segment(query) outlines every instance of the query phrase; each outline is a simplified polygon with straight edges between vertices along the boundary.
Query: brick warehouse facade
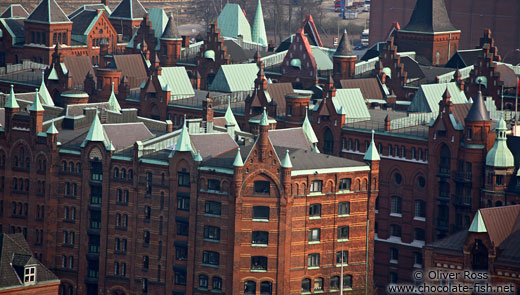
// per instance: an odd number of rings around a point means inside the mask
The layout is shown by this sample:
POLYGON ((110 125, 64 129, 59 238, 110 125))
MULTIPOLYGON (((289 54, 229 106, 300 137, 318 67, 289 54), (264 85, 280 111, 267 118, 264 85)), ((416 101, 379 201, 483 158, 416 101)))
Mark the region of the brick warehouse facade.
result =
MULTIPOLYGON (((511 32, 510 28, 515 28, 520 26, 520 19, 517 17, 520 12, 520 2, 513 0, 508 0, 499 2, 482 0, 446 0, 446 7, 452 23, 458 29, 462 31, 459 46, 460 49, 471 49, 477 44, 483 30, 487 28, 491 29, 494 33, 497 46, 501 48, 501 55, 510 63, 517 64, 520 60, 520 55, 514 53, 515 49, 520 48, 520 31, 511 32)), ((370 45, 385 39, 392 25, 396 21, 403 25, 407 23, 414 8, 416 0, 371 0, 370 23, 370 45)))
MULTIPOLYGON (((112 129, 129 127, 135 135, 144 124, 128 121, 132 110, 112 111, 106 103, 67 106, 68 118, 53 118, 56 108, 43 107, 36 98, 32 104, 17 98, 12 92, 5 105, 5 122, 2 134, 2 181, 0 221, 4 232, 22 232, 34 252, 62 280, 62 294, 112 294, 210 294, 215 291, 230 294, 294 294, 303 290, 332 291, 339 288, 342 257, 345 277, 344 286, 352 294, 361 294, 372 285, 373 259, 374 210, 379 183, 379 162, 376 156, 360 162, 314 153, 302 129, 270 130, 265 112, 261 120, 257 139, 246 133, 234 134, 246 142, 237 146, 231 134, 215 126, 213 134, 196 133, 198 122, 190 122, 190 135, 186 127, 171 134, 171 125, 147 119, 143 121, 152 130, 167 129, 158 134, 125 146, 115 134, 131 133, 112 129), (84 116, 70 117, 81 106, 84 116), (165 150, 157 146, 173 146, 165 150), (290 136, 299 131, 299 137, 290 136)), ((201 126, 213 126, 211 111, 201 126)))

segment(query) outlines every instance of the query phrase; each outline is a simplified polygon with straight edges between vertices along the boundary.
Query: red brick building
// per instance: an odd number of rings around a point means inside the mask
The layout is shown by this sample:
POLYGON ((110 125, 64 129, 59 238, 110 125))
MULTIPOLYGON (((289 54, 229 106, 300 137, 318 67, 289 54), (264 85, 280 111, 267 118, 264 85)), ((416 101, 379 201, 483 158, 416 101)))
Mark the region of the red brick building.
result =
POLYGON ((313 142, 309 127, 273 130, 264 112, 257 126, 258 136, 236 130, 226 118, 213 118, 212 99, 206 99, 205 119, 185 121, 182 129, 172 133, 172 123, 138 117, 135 109, 117 110, 111 103, 71 104, 64 108, 43 106, 35 93, 33 102, 17 98, 13 91, 5 103, 3 131, 1 137, 2 181, 0 222, 4 232, 22 232, 33 250, 62 281, 62 292, 76 294, 209 294, 216 292, 231 294, 284 294, 306 292, 327 292, 339 289, 341 268, 344 272, 344 289, 353 294, 364 294, 366 288, 372 289, 374 208, 379 186, 379 156, 373 144, 364 161, 353 161, 311 151, 313 142), (223 120, 227 122, 225 128, 213 123, 223 120))
MULTIPOLYGON (((477 44, 483 30, 488 28, 494 32, 496 44, 501 50, 501 54, 507 63, 517 64, 520 60, 520 53, 514 50, 520 47, 520 32, 515 31, 512 35, 510 28, 515 28, 520 26, 520 20, 517 16, 520 5, 519 1, 509 0, 498 2, 483 0, 446 0, 446 6, 449 17, 455 28, 462 31, 459 44, 459 49, 471 49, 477 44)), ((414 6, 418 1, 412 0, 371 0, 370 17, 370 45, 384 40, 388 37, 388 33, 394 22, 402 24, 406 24, 412 14, 414 6)), ((423 2, 432 2, 428 0, 423 2)))
POLYGON ((10 234, 0 233, 0 265, 1 269, 0 282, 0 294, 13 295, 27 295, 32 294, 55 295, 59 295, 60 280, 35 257, 33 255, 31 249, 21 233, 15 234, 10 234))
MULTIPOLYGON (((518 242, 520 233, 517 228, 519 221, 520 204, 501 207, 480 209, 474 217, 469 228, 430 244, 425 247, 425 267, 436 271, 459 272, 466 270, 477 272, 485 272, 489 275, 487 279, 483 279, 480 283, 487 282, 494 286, 513 286, 509 293, 517 294, 520 290, 520 283, 518 262, 520 258, 518 254, 518 242)), ((453 282, 465 284, 471 286, 480 280, 465 279, 461 275, 459 280, 453 280, 453 282)))

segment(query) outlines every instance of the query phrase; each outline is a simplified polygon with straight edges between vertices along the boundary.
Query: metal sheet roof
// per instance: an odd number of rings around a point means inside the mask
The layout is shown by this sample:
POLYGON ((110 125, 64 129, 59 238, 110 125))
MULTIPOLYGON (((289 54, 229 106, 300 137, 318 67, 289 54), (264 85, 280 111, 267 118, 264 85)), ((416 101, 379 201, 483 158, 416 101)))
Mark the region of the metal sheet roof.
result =
POLYGON ((333 69, 333 65, 332 61, 329 56, 322 51, 322 50, 317 47, 311 47, 312 52, 317 66, 317 70, 322 71, 332 70, 333 69))
POLYGON ((258 71, 259 71, 258 67, 255 63, 248 64, 222 65, 217 73, 209 89, 211 91, 232 92, 239 91, 248 91, 254 89, 254 82, 257 76, 258 71))
POLYGON ((234 38, 239 35, 243 35, 243 40, 250 42, 252 40, 251 35, 251 28, 249 23, 244 13, 238 4, 227 3, 224 8, 220 14, 217 19, 217 26, 221 31, 221 35, 224 37, 230 37, 234 38))
POLYGON ((433 112, 437 114, 439 110, 439 103, 442 99, 442 96, 447 87, 451 96, 451 102, 455 104, 460 104, 467 103, 467 99, 465 93, 462 91, 460 89, 454 81, 450 83, 430 84, 425 84, 421 85, 414 97, 408 111, 413 112, 427 112, 425 113, 433 112))
POLYGON ((165 92, 169 85, 169 87, 171 92, 172 100, 196 96, 186 71, 184 67, 163 67, 161 75, 158 78, 161 84, 162 88, 165 92))
POLYGON ((370 114, 367 107, 364 99, 360 89, 336 89, 336 95, 332 100, 337 113, 339 114, 341 109, 345 114, 347 119, 370 119, 370 114))

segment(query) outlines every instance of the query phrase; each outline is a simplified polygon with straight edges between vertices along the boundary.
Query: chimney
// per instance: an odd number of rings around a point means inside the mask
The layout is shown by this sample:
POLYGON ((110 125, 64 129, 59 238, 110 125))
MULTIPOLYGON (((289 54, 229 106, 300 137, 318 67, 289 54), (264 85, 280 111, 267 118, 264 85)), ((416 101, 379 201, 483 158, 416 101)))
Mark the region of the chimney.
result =
POLYGON ((389 115, 388 115, 385 117, 384 124, 385 131, 388 131, 388 133, 391 129, 391 119, 389 115))

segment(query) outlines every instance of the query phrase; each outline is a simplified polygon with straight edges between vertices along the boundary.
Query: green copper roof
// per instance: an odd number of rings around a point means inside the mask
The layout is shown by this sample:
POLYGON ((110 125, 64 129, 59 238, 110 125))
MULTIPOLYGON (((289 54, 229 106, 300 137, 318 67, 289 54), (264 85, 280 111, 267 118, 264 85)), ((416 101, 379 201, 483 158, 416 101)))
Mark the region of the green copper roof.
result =
POLYGON ((59 80, 57 73, 54 66, 53 65, 50 73, 48 77, 48 80, 59 80))
POLYGON ((508 137, 506 135, 507 127, 506 123, 501 116, 499 121, 495 130, 496 135, 495 142, 494 146, 488 152, 486 156, 486 165, 492 167, 499 167, 503 168, 510 167, 514 167, 514 158, 512 153, 508 147, 506 142, 508 137))
POLYGON ((174 151, 182 151, 180 152, 188 151, 192 151, 191 139, 190 138, 188 130, 186 124, 186 118, 184 118, 184 121, 182 129, 175 147, 174 151))
POLYGON ((297 58, 293 58, 295 59, 291 59, 290 64, 293 67, 297 67, 295 68, 301 69, 301 60, 297 58))
POLYGON ((44 104, 50 106, 54 106, 54 103, 52 98, 45 84, 44 75, 44 71, 42 71, 42 79, 39 91, 39 94, 42 99, 44 104))
POLYGON ((225 92, 227 93, 243 91, 250 91, 254 89, 254 82, 257 77, 259 69, 256 63, 249 63, 245 64, 238 64, 222 65, 215 76, 215 77, 208 90, 218 92, 225 92))
POLYGON ((90 128, 88 133, 81 145, 81 147, 85 147, 86 146, 88 142, 104 142, 106 148, 109 144, 107 141, 106 135, 103 127, 99 119, 97 112, 96 112, 90 128))
POLYGON ((241 131, 239 126, 233 113, 231 107, 230 98, 228 98, 228 102, 227 111, 226 109, 225 117, 227 124, 234 124, 235 128, 234 126, 235 131, 241 131))
POLYGON ((33 104, 30 106, 29 111, 32 112, 40 111, 44 111, 44 109, 40 101, 39 96, 38 89, 36 89, 35 93, 35 97, 33 101, 33 104))
POLYGON ((112 142, 113 141, 110 141, 108 146, 107 149, 109 151, 115 151, 115 148, 112 142))
POLYGON ((289 151, 287 148, 286 153, 286 154, 281 164, 281 167, 284 168, 291 168, 293 167, 291 162, 290 157, 289 151))
POLYGON ((475 233, 487 232, 487 229, 483 220, 480 210, 479 210, 473 219, 472 223, 469 229, 469 232, 477 232, 475 233))
POLYGON ((240 152, 240 147, 239 149, 238 147, 237 152, 233 165, 235 167, 241 167, 243 166, 243 162, 240 152))
POLYGON ((252 29, 252 41, 258 43, 262 44, 263 46, 267 46, 267 39, 264 21, 263 13, 262 9, 261 0, 258 0, 258 2, 255 16, 252 29))
POLYGON ((200 153, 200 149, 196 155, 195 154, 194 160, 197 162, 202 162, 203 159, 202 158, 200 153))
POLYGON ((241 7, 237 4, 227 3, 224 8, 220 14, 217 19, 217 26, 221 31, 221 35, 224 37, 236 38, 239 35, 243 36, 243 40, 246 41, 251 42, 251 28, 245 15, 241 7))
POLYGON ((375 132, 376 131, 372 130, 372 139, 370 144, 367 150, 363 159, 366 161, 380 161, 380 156, 378 152, 375 144, 374 137, 375 132))
POLYGON ((306 114, 302 127, 303 131, 307 137, 309 141, 313 144, 317 143, 318 141, 312 126, 308 118, 308 111, 306 108, 306 114))
POLYGON ((51 124, 46 132, 48 134, 57 134, 59 133, 57 129, 54 124, 54 120, 50 122, 52 123, 51 124))
POLYGON ((206 50, 204 53, 204 58, 211 59, 214 61, 215 61, 215 54, 214 50, 206 50))
POLYGON ((370 119, 371 117, 360 89, 357 88, 353 89, 336 89, 336 96, 331 99, 335 108, 337 114, 344 114, 346 119, 370 119))
POLYGON ((264 107, 261 119, 259 125, 262 126, 269 126, 269 122, 268 117, 266 112, 266 108, 264 107))
POLYGON ((186 71, 185 67, 162 67, 161 75, 157 76, 163 91, 170 91, 170 100, 176 100, 196 96, 194 91, 188 75, 186 71))
POLYGON ((439 109, 439 104, 447 88, 451 96, 450 101, 454 104, 462 104, 467 103, 467 98, 464 92, 460 90, 459 86, 454 82, 449 82, 451 83, 423 84, 422 84, 419 89, 414 96, 410 105, 408 109, 409 112, 421 112, 428 113, 432 112, 438 115, 439 109))
POLYGON ((109 104, 112 110, 112 111, 119 112, 121 111, 121 108, 115 95, 114 90, 114 82, 112 82, 112 88, 110 97, 108 101, 109 104))
POLYGON ((12 109, 19 108, 19 106, 16 99, 14 92, 14 87, 15 86, 11 85, 11 88, 9 97, 7 101, 4 106, 4 108, 10 108, 12 109))
POLYGON ((312 148, 312 152, 316 153, 320 153, 319 149, 318 149, 317 145, 314 145, 313 150, 312 148))

